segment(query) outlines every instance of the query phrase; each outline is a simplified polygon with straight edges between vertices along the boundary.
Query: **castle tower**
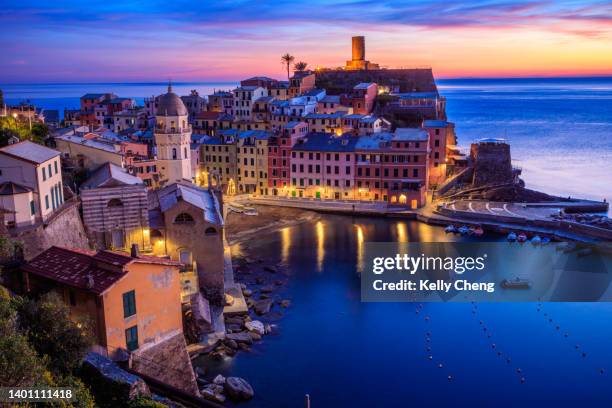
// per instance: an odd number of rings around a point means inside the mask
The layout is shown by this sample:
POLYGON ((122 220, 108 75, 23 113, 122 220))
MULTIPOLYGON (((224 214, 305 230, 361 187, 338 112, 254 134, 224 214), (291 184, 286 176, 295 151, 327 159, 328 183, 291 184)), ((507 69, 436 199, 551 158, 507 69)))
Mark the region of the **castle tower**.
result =
POLYGON ((352 36, 352 59, 346 62, 345 70, 372 70, 379 69, 379 65, 366 60, 365 57, 365 36, 352 36))
POLYGON ((162 182, 171 183, 183 180, 192 181, 190 147, 191 135, 191 127, 188 121, 188 112, 184 104, 178 95, 172 92, 172 86, 169 84, 167 93, 158 97, 157 101, 158 105, 156 111, 156 124, 154 133, 154 137, 157 151, 157 168, 162 182))
POLYGON ((353 36, 352 39, 352 61, 365 61, 365 36, 353 36))

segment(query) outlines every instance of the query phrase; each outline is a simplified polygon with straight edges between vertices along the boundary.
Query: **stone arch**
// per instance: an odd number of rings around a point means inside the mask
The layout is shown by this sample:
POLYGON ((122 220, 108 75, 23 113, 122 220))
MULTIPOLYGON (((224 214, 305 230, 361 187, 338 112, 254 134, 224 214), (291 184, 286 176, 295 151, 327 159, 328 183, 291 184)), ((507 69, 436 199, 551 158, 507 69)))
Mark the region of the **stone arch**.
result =
POLYGON ((205 235, 216 235, 218 232, 216 228, 212 227, 207 227, 205 231, 205 235))
POLYGON ((123 207, 123 203, 121 199, 117 198, 112 198, 107 202, 107 206, 110 207, 123 207))
POLYGON ((195 222, 193 217, 189 214, 185 212, 181 213, 180 213, 175 217, 174 222, 174 224, 192 224, 195 222))

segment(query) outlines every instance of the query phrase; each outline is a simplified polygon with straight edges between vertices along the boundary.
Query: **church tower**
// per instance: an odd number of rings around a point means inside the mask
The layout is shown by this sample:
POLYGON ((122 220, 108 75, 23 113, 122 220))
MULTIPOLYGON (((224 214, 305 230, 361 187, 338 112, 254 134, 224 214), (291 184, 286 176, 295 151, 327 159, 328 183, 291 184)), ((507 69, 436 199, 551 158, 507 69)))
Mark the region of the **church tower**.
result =
POLYGON ((190 144, 191 140, 191 127, 188 120, 188 112, 183 102, 178 95, 172 92, 172 88, 169 84, 167 93, 157 97, 156 122, 154 136, 157 152, 157 168, 162 183, 173 183, 182 180, 192 181, 190 144))

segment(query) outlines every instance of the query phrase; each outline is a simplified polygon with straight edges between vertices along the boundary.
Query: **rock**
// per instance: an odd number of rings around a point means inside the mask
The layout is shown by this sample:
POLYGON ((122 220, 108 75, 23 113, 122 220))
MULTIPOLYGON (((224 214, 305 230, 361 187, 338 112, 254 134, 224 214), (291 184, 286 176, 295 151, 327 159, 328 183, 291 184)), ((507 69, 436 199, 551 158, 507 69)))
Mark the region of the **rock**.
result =
POLYGON ((219 393, 215 393, 212 389, 206 388, 205 388, 200 391, 200 393, 203 398, 213 402, 224 403, 226 399, 226 398, 223 394, 219 393))
POLYGON ((272 273, 276 273, 277 272, 277 268, 273 266, 264 266, 264 268, 263 269, 268 272, 272 273))
POLYGON ((255 280, 257 284, 263 284, 265 281, 266 280, 262 277, 257 277, 256 280, 255 280))
POLYGON ((274 287, 272 285, 269 285, 265 286, 260 289, 261 293, 270 293, 274 291, 274 287))
POLYGON ((255 303, 254 306, 255 312, 259 315, 263 315, 269 312, 273 303, 271 299, 263 299, 265 300, 260 300, 255 303))
POLYGON ((243 401, 251 399, 254 395, 254 391, 250 384, 245 380, 239 377, 228 377, 224 387, 226 392, 231 399, 236 402, 243 401))
POLYGON ((218 385, 222 385, 225 383, 226 379, 223 375, 219 374, 213 379, 213 383, 218 385))
POLYGON ((285 282, 281 280, 275 280, 274 283, 276 286, 281 286, 285 284, 285 282))
POLYGON ((206 374, 206 370, 204 367, 196 366, 194 370, 197 376, 200 377, 204 377, 206 374))
POLYGON ((250 332, 254 332, 262 336, 265 334, 265 329, 264 325, 261 321, 255 320, 254 321, 248 322, 245 325, 246 329, 250 331, 250 332))
POLYGON ((248 332, 241 332, 237 333, 226 334, 226 339, 235 341, 238 343, 245 343, 250 344, 252 343, 252 339, 248 332))
POLYGON ((238 345, 236 341, 231 339, 226 339, 225 341, 225 345, 228 347, 233 349, 237 349, 238 347, 238 345))
POLYGON ((228 329, 232 331, 233 332, 237 332, 241 331, 242 327, 242 321, 241 324, 230 324, 226 326, 226 329, 228 329))
POLYGON ((265 332, 265 334, 270 334, 272 332, 272 328, 270 324, 265 324, 264 328, 265 332))
POLYGON ((252 290, 248 289, 245 289, 242 291, 244 296, 246 297, 250 297, 252 294, 253 293, 252 290))
POLYGON ((280 304, 283 308, 287 308, 291 305, 291 301, 288 299, 283 299, 280 303, 280 304))
POLYGON ((239 343, 238 345, 239 349, 243 350, 244 351, 250 351, 250 348, 248 344, 244 343, 239 343))
POLYGON ((259 299, 270 299, 271 297, 270 295, 266 294, 261 294, 259 297, 259 299))
POLYGON ((235 324, 242 325, 243 323, 243 319, 239 317, 226 317, 225 319, 225 323, 228 324, 235 324))
POLYGON ((240 283, 239 285, 241 289, 242 291, 243 289, 243 291, 247 289, 246 285, 244 283, 240 283))
POLYGON ((94 382, 103 389, 109 389, 116 390, 115 395, 125 401, 131 400, 140 397, 150 397, 151 393, 146 383, 139 377, 123 370, 114 362, 106 357, 94 352, 89 352, 84 359, 82 367, 83 372, 86 378, 94 382))
POLYGON ((249 332, 249 334, 251 337, 253 341, 260 341, 262 338, 262 336, 255 332, 249 332))

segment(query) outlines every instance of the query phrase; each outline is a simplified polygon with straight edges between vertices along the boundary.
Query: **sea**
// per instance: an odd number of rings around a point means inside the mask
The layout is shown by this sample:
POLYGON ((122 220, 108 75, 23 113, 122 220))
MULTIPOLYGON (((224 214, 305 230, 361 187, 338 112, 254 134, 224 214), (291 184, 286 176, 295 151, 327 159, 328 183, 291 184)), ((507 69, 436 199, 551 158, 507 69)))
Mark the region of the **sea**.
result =
MULTIPOLYGON (((521 168, 527 187, 557 195, 600 200, 612 198, 612 77, 587 77, 581 78, 442 79, 437 81, 441 94, 447 97, 447 115, 449 120, 455 123, 459 144, 467 149, 470 143, 483 138, 503 138, 510 142, 514 165, 521 168)), ((166 83, 144 83, 76 83, 0 84, 8 104, 29 101, 42 108, 60 110, 78 108, 80 96, 86 93, 111 92, 121 96, 134 98, 141 105, 144 98, 164 93, 167 87, 166 83)), ((182 96, 196 89, 203 96, 218 90, 228 90, 237 86, 237 82, 211 82, 173 83, 173 90, 182 96)))
MULTIPOLYGON (((612 406, 612 303, 423 303, 361 303, 359 268, 363 242, 471 240, 445 234, 442 228, 411 221, 327 215, 320 219, 258 236, 256 240, 232 246, 232 255, 255 257, 282 264, 287 274, 271 278, 287 281, 274 296, 291 300, 291 306, 283 311, 277 305, 265 319, 279 328, 252 348, 224 361, 197 360, 197 364, 208 369, 209 377, 219 373, 243 377, 255 388, 255 398, 244 407, 304 407, 307 394, 312 408, 333 407, 543 407, 612 406)), ((440 92, 447 97, 448 119, 455 122, 460 145, 466 146, 481 138, 497 137, 509 140, 515 165, 521 167, 527 186, 553 194, 594 199, 612 198, 612 78, 552 78, 544 79, 458 79, 438 80, 440 92)), ((139 99, 164 92, 166 84, 50 84, 0 85, 10 103, 27 99, 46 109, 77 108, 79 95, 90 92, 110 92, 139 99)), ((177 83, 172 85, 180 95, 195 89, 205 95, 216 89, 231 89, 236 83, 177 83)), ((504 237, 492 235, 485 239, 502 242, 504 237)))

